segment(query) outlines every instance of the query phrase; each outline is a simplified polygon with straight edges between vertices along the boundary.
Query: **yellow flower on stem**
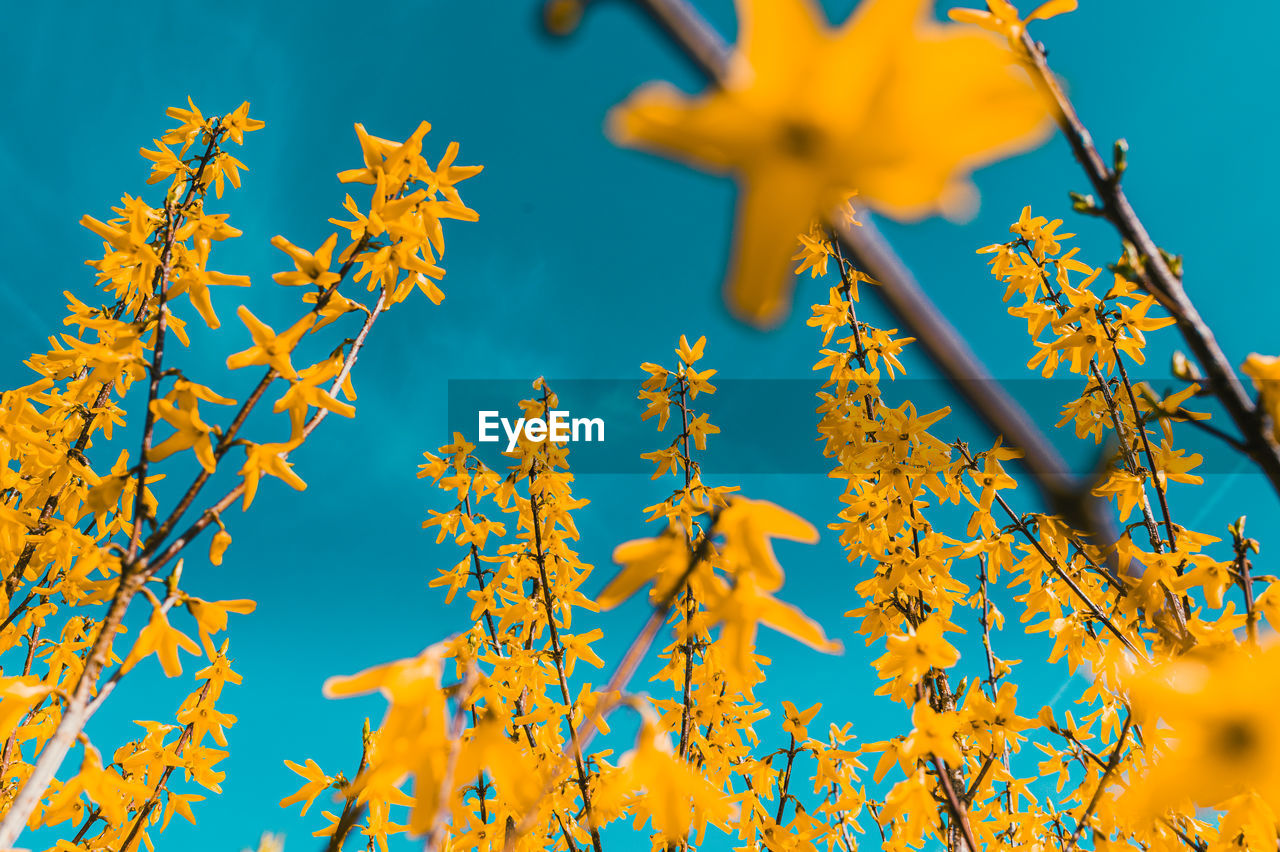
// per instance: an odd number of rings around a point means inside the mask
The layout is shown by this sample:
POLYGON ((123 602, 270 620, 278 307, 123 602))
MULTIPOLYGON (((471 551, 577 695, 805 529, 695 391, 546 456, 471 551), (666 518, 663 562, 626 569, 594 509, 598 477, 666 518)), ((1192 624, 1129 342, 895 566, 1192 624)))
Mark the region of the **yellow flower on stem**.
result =
POLYGON ((658 537, 628 541, 614 549, 613 560, 624 567, 597 596, 596 602, 601 609, 606 610, 616 607, 650 581, 655 583, 650 597, 660 601, 673 593, 679 579, 683 576, 691 557, 688 544, 676 524, 672 523, 665 532, 658 537))
POLYGON ((920 700, 914 705, 912 719, 914 730, 905 742, 903 750, 910 759, 927 761, 934 756, 950 767, 963 766, 963 756, 956 738, 961 720, 955 712, 936 712, 926 701, 920 700))
POLYGON ((182 649, 193 655, 198 655, 202 652, 199 645, 180 631, 170 625, 160 602, 145 588, 144 592, 151 600, 153 609, 148 625, 141 630, 134 646, 122 666, 122 671, 127 671, 148 655, 155 653, 167 677, 174 677, 182 674, 182 667, 178 655, 178 648, 182 649))
POLYGON ((36 702, 46 697, 53 689, 52 685, 41 683, 39 676, 29 675, 0 678, 0 736, 7 739, 17 728, 28 712, 36 702))
POLYGON ((809 738, 807 727, 813 720, 822 707, 822 703, 817 703, 803 711, 798 711, 794 703, 787 701, 783 701, 784 717, 783 729, 799 742, 804 742, 809 738))
POLYGON ((221 124, 225 129, 229 139, 239 145, 243 145, 243 137, 244 133, 258 130, 265 127, 265 121, 251 118, 247 115, 251 103, 245 101, 233 111, 222 118, 221 124))
POLYGON ((1027 24, 1034 20, 1045 20, 1078 9, 1078 0, 1049 0, 1038 7, 1025 18, 1020 18, 1017 8, 1007 0, 985 0, 989 11, 962 8, 949 10, 949 17, 957 22, 970 23, 1005 36, 1015 51, 1020 49, 1021 38, 1027 24))
POLYGON ((330 359, 300 371, 298 380, 292 383, 289 389, 276 403, 273 408, 274 412, 288 411, 291 425, 291 442, 302 442, 308 408, 326 409, 349 419, 355 416, 354 406, 336 399, 325 389, 318 385, 335 377, 342 367, 342 361, 335 359, 330 359))
POLYGON ((198 136, 206 134, 210 126, 210 122, 205 117, 189 95, 188 102, 190 109, 185 109, 178 107, 171 107, 166 110, 166 115, 181 122, 181 126, 166 131, 162 137, 162 141, 170 144, 181 143, 181 153, 184 157, 187 151, 198 136))
POLYGON ((704 776, 674 754, 668 736, 647 718, 642 724, 634 749, 621 757, 620 764, 631 787, 642 793, 637 799, 637 823, 644 814, 659 838, 670 843, 686 841, 692 830, 700 842, 706 824, 719 824, 732 815, 732 806, 704 776))
POLYGON ((462 203, 455 185, 478 174, 483 170, 483 166, 459 166, 453 165, 459 150, 458 142, 450 142, 436 169, 425 177, 428 187, 440 193, 448 200, 458 204, 462 203))
POLYGON ((232 370, 255 365, 268 365, 288 379, 298 379, 297 374, 291 363, 290 354, 302 337, 315 323, 316 315, 310 312, 284 332, 277 335, 272 328, 256 318, 245 306, 241 306, 237 313, 250 332, 254 345, 248 349, 227 357, 227 367, 232 370))
POLYGON ((360 143, 365 164, 365 168, 345 170, 337 174, 342 183, 376 184, 379 175, 386 175, 403 182, 411 168, 423 174, 431 172, 421 154, 423 136, 431 130, 430 123, 423 121, 404 144, 370 135, 360 123, 354 125, 360 143))
POLYGON ((209 556, 210 561, 213 565, 218 566, 222 565, 223 556, 232 539, 231 535, 225 529, 221 529, 212 538, 210 547, 209 556))
POLYGON ((931 785, 923 768, 919 768, 911 775, 896 784, 886 797, 880 817, 886 824, 891 823, 895 825, 894 839, 900 848, 921 846, 925 837, 937 837, 941 824, 931 785))
POLYGON ((271 239, 272 245, 289 255, 296 267, 294 271, 281 272, 273 274, 273 280, 284 286, 304 286, 313 284, 321 288, 325 288, 339 281, 341 277, 338 273, 329 271, 332 255, 337 243, 337 233, 329 236, 319 249, 313 253, 296 246, 279 234, 271 239))
POLYGON ((782 586, 784 575, 770 541, 775 538, 811 544, 818 542, 818 532, 808 521, 770 502, 737 497, 733 499, 720 516, 717 526, 725 535, 724 562, 739 576, 750 574, 756 578, 765 591, 775 591, 782 586))
POLYGON ((199 400, 222 405, 234 405, 236 400, 221 397, 205 386, 179 379, 166 399, 153 400, 152 409, 155 414, 178 431, 148 452, 148 459, 152 461, 162 460, 179 451, 191 448, 206 472, 213 473, 216 469, 216 461, 210 436, 220 432, 217 427, 204 423, 198 410, 199 400))
POLYGON ((247 510, 255 497, 261 475, 266 474, 277 477, 296 490, 306 490, 306 484, 292 469, 292 464, 284 458, 284 454, 295 447, 295 443, 276 443, 260 444, 248 443, 246 451, 246 460, 239 473, 244 479, 244 501, 243 508, 247 510))
POLYGON ((211 634, 227 630, 228 613, 247 614, 254 612, 256 608, 256 601, 241 599, 218 601, 209 601, 194 597, 188 597, 185 602, 187 609, 197 622, 199 633, 208 653, 213 656, 212 645, 210 639, 211 634))
POLYGON ((827 638, 821 626, 795 606, 783 602, 764 591, 754 573, 740 576, 730 592, 710 606, 708 612, 709 624, 721 624, 720 643, 724 650, 723 663, 727 680, 733 688, 748 692, 763 676, 755 662, 755 648, 759 624, 763 624, 778 632, 821 652, 831 654, 842 653, 842 643, 827 638))
POLYGON ((959 658, 959 651, 944 638, 945 621, 938 617, 929 618, 907 634, 890 636, 886 644, 886 653, 875 661, 874 665, 882 679, 898 679, 906 684, 915 685, 932 668, 945 669, 955 665, 959 658))
POLYGON ((977 31, 933 21, 930 0, 865 0, 841 28, 827 28, 813 4, 804 0, 737 0, 740 38, 720 85, 693 99, 664 83, 644 86, 609 116, 609 132, 616 142, 681 159, 698 168, 732 174, 739 184, 735 255, 726 281, 726 299, 733 313, 761 328, 778 324, 788 311, 793 274, 789 266, 797 234, 807 232, 814 217, 826 217, 855 190, 870 206, 898 219, 916 219, 938 211, 958 215, 972 206, 973 191, 965 175, 972 169, 1031 146, 1046 135, 1048 112, 1031 81, 996 40, 977 31))
POLYGON ((303 766, 288 760, 283 761, 286 766, 304 779, 306 783, 295 793, 282 799, 279 804, 283 809, 299 802, 303 805, 300 813, 304 816, 309 808, 316 798, 333 784, 333 778, 326 775, 318 764, 314 760, 308 758, 303 766))

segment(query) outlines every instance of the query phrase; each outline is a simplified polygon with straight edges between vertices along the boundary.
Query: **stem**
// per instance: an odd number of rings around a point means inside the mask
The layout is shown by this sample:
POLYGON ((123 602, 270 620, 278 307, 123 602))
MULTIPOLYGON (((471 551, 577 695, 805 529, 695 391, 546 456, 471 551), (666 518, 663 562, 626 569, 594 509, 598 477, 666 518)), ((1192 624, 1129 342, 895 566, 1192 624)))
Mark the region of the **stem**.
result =
MULTIPOLYGON (((585 749, 599 731, 599 721, 604 719, 622 702, 622 693, 655 639, 682 588, 699 564, 709 556, 712 546, 711 538, 718 516, 718 511, 712 518, 705 533, 692 552, 687 566, 670 591, 654 607, 645 623, 620 660, 603 692, 594 714, 587 715, 574 732, 579 749, 585 749)), ((517 832, 522 835, 530 829, 534 814, 532 810, 521 822, 517 832)), ((550 792, 550 784, 543 792, 550 792)))
MULTIPOLYGON (((165 768, 144 805, 139 809, 129 832, 118 852, 128 852, 158 801, 159 796, 177 764, 171 764, 165 768)), ((194 732, 194 723, 189 723, 184 728, 174 748, 175 760, 191 740, 194 732)), ((206 680, 197 698, 196 704, 197 708, 207 695, 211 687, 211 681, 206 680)))
POLYGON ((1088 804, 1078 820, 1076 827, 1070 839, 1070 849, 1077 848, 1080 839, 1099 802, 1107 781, 1118 765, 1132 724, 1132 716, 1130 713, 1126 718, 1117 743, 1114 748, 1088 804))
POLYGON ((162 367, 167 315, 165 303, 166 292, 172 271, 172 251, 176 236, 173 208, 166 203, 166 230, 159 274, 159 281, 156 287, 157 313, 152 362, 149 369, 150 379, 145 407, 143 431, 138 466, 133 513, 133 522, 126 559, 132 562, 137 555, 145 505, 146 483, 155 426, 154 404, 158 398, 159 386, 163 375, 162 367))
MULTIPOLYGON (((1128 434, 1124 417, 1108 384, 1098 368, 1096 361, 1091 359, 1089 366, 1091 373, 1096 381, 1117 433, 1119 444, 1127 472, 1141 479, 1141 467, 1133 453, 1132 442, 1128 434)), ((1141 510, 1152 548, 1155 553, 1164 553, 1164 548, 1143 482, 1141 510)))
MULTIPOLYGON (((568 711, 569 730, 579 790, 583 800, 584 813, 595 852, 601 852, 601 842, 592 812, 590 789, 584 758, 583 746, 579 741, 578 732, 572 721, 574 702, 570 693, 564 663, 564 650, 560 639, 555 616, 555 602, 552 597, 538 513, 538 501, 535 485, 537 477, 537 461, 529 473, 530 493, 530 509, 543 606, 548 625, 552 657, 562 698, 568 711)), ((544 414, 548 407, 548 392, 544 383, 543 390, 544 414)))
MULTIPOLYGON (((696 645, 692 623, 699 605, 687 581, 684 586, 685 606, 683 613, 686 636, 683 649, 684 659, 679 747, 677 753, 681 760, 686 759, 689 749, 692 724, 692 694, 693 656, 696 645)), ((693 462, 689 445, 688 379, 681 373, 677 377, 678 399, 682 420, 682 432, 679 438, 683 453, 684 481, 686 492, 691 483, 693 462)))
MULTIPOLYGON (((958 829, 969 852, 980 852, 980 848, 975 841, 964 804, 959 797, 953 784, 945 763, 934 754, 930 754, 930 760, 942 788, 955 825, 958 829)), ((915 685, 917 700, 921 701, 925 700, 923 682, 919 682, 915 685)))
POLYGON ((1244 520, 1243 516, 1231 528, 1233 540, 1235 576, 1243 592, 1245 600, 1247 634, 1250 645, 1256 648, 1258 644, 1258 616, 1253 588, 1254 579, 1251 575, 1251 561, 1248 557, 1249 546, 1244 535, 1244 520))
POLYGON ((1149 438, 1140 416, 1135 392, 1118 348, 1115 331, 1103 317, 1102 325, 1110 340, 1119 374, 1131 405, 1135 421, 1135 429, 1142 442, 1144 453, 1161 510, 1170 550, 1177 551, 1177 541, 1166 493, 1166 488, 1161 482, 1149 438))
POLYGON ((786 751, 787 760, 779 793, 779 801, 774 820, 777 825, 781 826, 786 804, 789 797, 789 789, 795 757, 798 751, 794 734, 791 734, 789 746, 786 751))

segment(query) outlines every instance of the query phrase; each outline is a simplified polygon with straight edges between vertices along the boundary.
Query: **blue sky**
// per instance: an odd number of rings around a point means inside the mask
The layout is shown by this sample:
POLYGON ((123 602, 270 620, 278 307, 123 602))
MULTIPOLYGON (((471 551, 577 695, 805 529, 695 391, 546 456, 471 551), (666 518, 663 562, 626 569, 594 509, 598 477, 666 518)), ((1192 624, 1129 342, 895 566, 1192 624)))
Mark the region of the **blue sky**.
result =
MULTIPOLYGON (((360 162, 352 122, 388 138, 406 137, 422 118, 432 122, 429 157, 459 139, 462 163, 483 163, 486 171, 462 188, 482 220, 449 230, 443 307, 413 298, 379 325, 356 371, 358 418, 331 418, 294 460, 309 489, 302 495, 267 481, 250 514, 228 514, 234 542, 222 569, 206 565, 201 545, 188 561, 187 586, 195 595, 259 600, 254 616, 232 616, 232 651, 245 685, 228 689, 220 707, 237 715, 223 796, 197 807, 198 829, 175 821, 162 841, 194 850, 240 848, 266 830, 286 832, 291 850, 311 848, 317 813, 301 820, 275 803, 297 786, 281 761, 314 756, 328 772, 352 771, 363 715, 380 715, 379 700, 328 702, 319 695, 323 678, 415 652, 461 625, 466 612, 446 610, 426 581, 457 556, 418 528, 436 495, 414 477, 421 453, 446 441, 444 400, 449 379, 641 378, 640 361, 669 360, 679 334, 708 335, 707 363, 727 378, 808 378, 820 338, 802 319, 824 287, 802 280, 793 317, 778 331, 764 335, 733 323, 718 301, 734 191, 729 183, 610 145, 600 132, 604 112, 644 80, 663 77, 692 90, 701 84, 656 33, 622 3, 603 3, 573 40, 552 44, 536 30, 534 4, 488 0, 360 6, 328 0, 302 5, 232 2, 211 6, 182 1, 165 4, 25 4, 8 9, 0 56, 9 84, 0 95, 0 194, 10 206, 0 238, 1 381, 8 387, 28 381, 20 361, 60 327, 67 288, 84 298, 99 241, 75 223, 84 212, 103 218, 122 193, 142 193, 148 166, 136 152, 169 125, 163 109, 192 97, 209 114, 249 101, 267 127, 246 140, 244 188, 215 203, 246 236, 215 251, 216 269, 254 276, 253 290, 216 292, 222 335, 196 335, 187 373, 230 395, 244 394, 249 377, 227 375, 221 361, 248 339, 233 317, 237 303, 282 322, 294 298, 269 282, 285 258, 267 243, 277 233, 307 248, 323 241, 346 190, 333 175, 360 162)), ((1250 351, 1275 352, 1280 293, 1261 272, 1270 266, 1268 201, 1278 190, 1272 148, 1277 118, 1264 82, 1276 77, 1272 40, 1280 8, 1258 7, 1245 27, 1206 4, 1083 0, 1081 10, 1037 30, 1100 144, 1123 134, 1132 147, 1126 188, 1159 243, 1186 256, 1188 291, 1237 363, 1250 351)), ((1023 378, 1030 346, 973 249, 1002 239, 1024 203, 1047 215, 1065 215, 1095 265, 1115 257, 1115 238, 1096 222, 1069 217, 1065 193, 1086 188, 1065 144, 1059 140, 978 174, 982 211, 965 227, 938 221, 884 228, 935 299, 1000 377, 1023 378)), ((841 614, 853 605, 852 587, 865 569, 850 568, 829 534, 817 547, 779 547, 790 577, 785 593, 846 642, 844 657, 821 657, 769 636, 761 649, 800 663, 780 668, 762 699, 827 702, 819 721, 853 721, 861 739, 874 740, 903 722, 902 709, 865 698, 878 648, 865 649, 841 614)), ((605 582, 612 545, 647 533, 641 509, 665 493, 643 476, 582 476, 576 493, 594 502, 578 516, 583 557, 601 567, 592 588, 605 582)), ((1204 490, 1172 497, 1176 521, 1217 534, 1246 510, 1261 538, 1277 521, 1276 501, 1259 476, 1214 476, 1204 490)), ((151 661, 128 679, 89 731, 107 749, 124 740, 130 719, 169 714, 193 681, 165 682, 151 661)), ((752 476, 725 483, 791 508, 822 526, 834 512, 837 485, 815 476, 752 476)), ((615 659, 643 617, 634 606, 612 620, 599 651, 615 659)), ((1050 671, 1026 687, 1029 712, 1055 696, 1064 674, 1050 671)), ((707 0, 704 11, 728 38, 734 27, 730 2, 707 0)), ((1163 377, 1174 338, 1165 333, 1144 375, 1163 377)), ((859 309, 874 324, 890 323, 871 297, 859 309)), ((855 4, 827 3, 837 21, 855 4)), ((928 376, 927 365, 909 357, 913 375, 928 376)), ((268 417, 250 428, 279 429, 268 417)))

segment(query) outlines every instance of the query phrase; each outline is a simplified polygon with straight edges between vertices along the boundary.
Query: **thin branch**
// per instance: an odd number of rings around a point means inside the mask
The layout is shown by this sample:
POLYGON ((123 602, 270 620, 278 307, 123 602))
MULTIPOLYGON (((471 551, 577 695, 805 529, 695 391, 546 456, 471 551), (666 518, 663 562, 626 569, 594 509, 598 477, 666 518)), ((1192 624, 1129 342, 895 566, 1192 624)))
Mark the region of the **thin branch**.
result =
MULTIPOLYGON (((1113 621, 1063 569, 1056 558, 1047 552, 1036 536, 1034 536, 1024 520, 1014 512, 1002 495, 997 492, 994 499, 1002 508, 1013 523, 1050 567, 1054 574, 1062 580, 1099 621, 1139 659, 1149 663, 1148 656, 1131 642, 1113 621)), ((963 446, 959 445, 960 450, 970 464, 974 464, 973 458, 963 446)))
MULTIPOLYGON (((699 564, 707 559, 712 549, 712 537, 719 515, 717 511, 712 517, 704 534, 692 551, 688 564, 669 591, 653 608, 649 617, 620 660, 603 691, 594 713, 588 714, 574 732, 579 749, 585 750, 599 730, 599 724, 623 702, 623 691, 634 675, 665 621, 679 593, 699 564)), ((525 834, 532 826, 532 810, 520 824, 517 834, 525 834)))
POLYGON ((1096 788, 1089 802, 1078 820, 1070 840, 1070 849, 1076 848, 1099 802, 1107 781, 1118 765, 1120 761, 1132 723, 1132 714, 1128 714, 1117 742, 1099 780, 1096 788))
POLYGON ((1213 334, 1188 297, 1179 276, 1175 274, 1132 207, 1121 186, 1120 174, 1107 165, 1099 153, 1088 130, 1048 65, 1045 53, 1024 30, 1021 39, 1022 52, 1031 77, 1055 107, 1055 118, 1101 201, 1103 214, 1125 240, 1135 248, 1140 258, 1136 271, 1145 290, 1156 297, 1170 312, 1185 340, 1203 367, 1209 380, 1209 388, 1224 406, 1242 436, 1250 454, 1276 491, 1280 495, 1280 449, 1268 436, 1270 429, 1269 417, 1252 400, 1213 334))
MULTIPOLYGON (((556 603, 552 596, 538 508, 539 504, 536 483, 538 474, 536 461, 530 470, 529 479, 531 524, 534 538, 536 563, 538 567, 543 607, 548 626, 552 658, 563 702, 568 711, 569 732, 577 776, 577 780, 593 848, 597 852, 602 852, 601 842, 592 811, 591 794, 582 746, 572 719, 574 704, 569 688, 564 659, 565 654, 556 623, 556 603)), ((544 413, 549 410, 548 390, 544 382, 543 389, 544 413)), ((549 446, 549 440, 542 445, 549 446)))

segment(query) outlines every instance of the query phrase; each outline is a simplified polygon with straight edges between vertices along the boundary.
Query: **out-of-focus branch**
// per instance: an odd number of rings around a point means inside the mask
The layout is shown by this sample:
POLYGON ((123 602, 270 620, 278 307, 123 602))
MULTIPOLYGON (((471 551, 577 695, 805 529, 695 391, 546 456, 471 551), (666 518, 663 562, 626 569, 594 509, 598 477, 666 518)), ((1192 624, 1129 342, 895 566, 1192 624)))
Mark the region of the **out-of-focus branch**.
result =
MULTIPOLYGON (((847 257, 882 286, 878 290, 890 310, 912 333, 939 370, 990 428, 1023 453, 1023 462, 1054 513, 1062 516, 1067 523, 1088 533, 1100 548, 1110 546, 1119 538, 1103 501, 1091 495, 1090 483, 1074 475, 1055 448, 1018 403, 991 374, 959 333, 935 306, 908 268, 866 216, 861 227, 832 222, 832 229, 847 257)), ((726 44, 686 0, 635 0, 713 82, 725 78, 731 55, 726 44)), ((1276 470, 1280 476, 1280 455, 1276 470)))

